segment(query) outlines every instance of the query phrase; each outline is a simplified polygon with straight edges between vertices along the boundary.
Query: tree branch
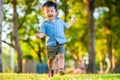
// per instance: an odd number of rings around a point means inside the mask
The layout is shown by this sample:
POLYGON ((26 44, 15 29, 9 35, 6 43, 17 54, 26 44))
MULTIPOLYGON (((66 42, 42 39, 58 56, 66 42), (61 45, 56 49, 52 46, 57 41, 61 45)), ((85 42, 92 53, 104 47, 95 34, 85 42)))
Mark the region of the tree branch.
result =
POLYGON ((14 48, 16 47, 14 45, 3 40, 1 41, 8 45, 14 48))

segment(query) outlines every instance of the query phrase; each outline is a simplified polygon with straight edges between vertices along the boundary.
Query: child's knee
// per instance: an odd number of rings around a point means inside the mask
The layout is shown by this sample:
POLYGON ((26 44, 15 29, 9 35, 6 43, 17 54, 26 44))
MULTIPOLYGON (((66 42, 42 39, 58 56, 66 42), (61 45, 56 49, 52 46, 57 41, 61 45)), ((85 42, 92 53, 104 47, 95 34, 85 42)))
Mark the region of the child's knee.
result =
POLYGON ((49 61, 48 59, 49 63, 53 63, 54 59, 49 59, 49 61))
POLYGON ((64 54, 59 54, 59 58, 64 58, 64 54))

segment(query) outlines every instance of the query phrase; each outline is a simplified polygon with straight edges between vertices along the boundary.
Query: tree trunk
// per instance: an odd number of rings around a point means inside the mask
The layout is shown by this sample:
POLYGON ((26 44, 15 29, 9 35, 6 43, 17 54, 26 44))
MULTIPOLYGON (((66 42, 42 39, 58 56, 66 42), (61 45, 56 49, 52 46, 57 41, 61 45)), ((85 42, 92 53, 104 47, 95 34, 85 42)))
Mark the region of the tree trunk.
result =
POLYGON ((2 47, 1 42, 2 42, 1 38, 2 34, 1 35, 2 31, 2 20, 3 14, 2 16, 3 10, 3 0, 0 0, 0 74, 2 71, 2 47))
POLYGON ((103 73, 104 72, 103 69, 103 65, 102 61, 99 62, 100 68, 100 69, 99 73, 103 73))
MULTIPOLYGON (((105 24, 105 25, 107 29, 106 35, 107 45, 107 50, 108 56, 110 60, 110 64, 111 64, 109 72, 112 72, 112 56, 113 58, 112 51, 112 45, 113 47, 112 42, 112 33, 111 22, 110 24, 112 16, 111 13, 111 11, 109 11, 107 15, 107 20, 105 24)), ((108 8, 111 9, 110 5, 108 8)))
POLYGON ((18 23, 17 18, 18 20, 18 15, 16 9, 17 4, 16 0, 13 0, 12 5, 13 3, 13 29, 12 36, 14 41, 15 47, 16 50, 18 55, 17 54, 18 64, 18 73, 21 73, 22 71, 22 50, 21 50, 19 41, 18 36, 18 23))
POLYGON ((112 73, 114 71, 115 67, 115 49, 113 47, 112 52, 112 73))
POLYGON ((106 55, 105 60, 107 64, 106 68, 105 73, 109 73, 111 68, 111 64, 110 60, 109 55, 108 53, 104 54, 106 55))
POLYGON ((88 73, 95 73, 95 39, 94 26, 94 17, 93 19, 94 6, 95 0, 85 0, 85 2, 87 6, 88 13, 89 23, 89 33, 88 31, 89 39, 88 48, 89 58, 89 62, 87 70, 88 73))
POLYGON ((113 72, 116 73, 120 73, 120 56, 119 54, 119 59, 117 61, 115 68, 113 72))

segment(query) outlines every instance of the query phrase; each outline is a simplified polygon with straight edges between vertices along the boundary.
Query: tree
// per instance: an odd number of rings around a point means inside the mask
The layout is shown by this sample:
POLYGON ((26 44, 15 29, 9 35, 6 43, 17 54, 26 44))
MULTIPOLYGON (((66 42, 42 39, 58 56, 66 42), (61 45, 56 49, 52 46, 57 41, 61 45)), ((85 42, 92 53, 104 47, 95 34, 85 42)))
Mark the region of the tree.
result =
MULTIPOLYGON (((32 38, 34 35, 35 37, 36 32, 38 31, 40 22, 43 22, 41 21, 45 18, 41 17, 43 18, 41 19, 40 20, 41 14, 40 6, 42 4, 37 0, 36 0, 31 3, 31 0, 29 0, 21 1, 17 0, 17 11, 22 11, 16 14, 20 15, 19 16, 17 20, 18 21, 17 25, 18 23, 18 29, 19 39, 21 44, 20 44, 22 51, 23 54, 22 55, 23 57, 27 55, 32 55, 34 59, 38 61, 39 62, 44 62, 46 61, 46 57, 44 44, 45 40, 43 39, 37 40, 32 38), (22 9, 21 7, 22 5, 22 9), (22 16, 21 14, 22 12, 22 16)), ((9 34, 8 32, 6 38, 10 40, 10 42, 5 39, 1 41, 3 41, 3 42, 11 47, 15 48, 15 46, 13 44, 12 29, 11 31, 12 23, 13 23, 10 17, 5 16, 10 14, 10 16, 13 14, 9 13, 9 10, 7 9, 3 9, 7 12, 3 12, 5 13, 4 16, 5 14, 4 18, 5 24, 9 24, 11 26, 4 26, 8 28, 8 30, 3 30, 3 32, 7 32, 9 29, 9 34)), ((8 4, 12 3, 10 2, 12 1, 5 1, 5 4, 4 5, 9 5, 10 9, 11 9, 11 5, 8 4)))
MULTIPOLYGON (((108 69, 108 73, 111 72, 112 72, 115 70, 113 69, 118 70, 120 69, 118 66, 119 66, 119 54, 120 40, 119 42, 120 36, 119 34, 120 30, 119 26, 120 24, 120 14, 119 16, 120 7, 117 6, 120 6, 120 0, 109 0, 109 2, 106 0, 100 0, 102 1, 97 0, 96 2, 96 6, 97 8, 101 8, 103 13, 102 14, 99 18, 98 20, 98 24, 97 27, 98 25, 101 31, 102 28, 103 32, 102 32, 103 34, 104 32, 103 39, 101 40, 105 41, 104 43, 106 44, 101 44, 105 46, 103 50, 105 54, 106 52, 108 55, 108 57, 110 61, 110 66, 111 64, 109 71, 108 69)), ((100 36, 101 32, 99 34, 100 36)), ((118 72, 120 72, 119 70, 118 72)))
POLYGON ((3 7, 3 0, 0 0, 0 74, 2 71, 2 46, 1 44, 2 40, 1 42, 2 30, 2 19, 3 7))
POLYGON ((89 57, 89 62, 87 70, 88 73, 95 73, 95 38, 94 25, 94 21, 93 14, 95 6, 95 0, 84 0, 85 3, 87 7, 88 12, 89 26, 89 32, 88 30, 89 35, 88 33, 89 37, 88 49, 89 57))
POLYGON ((18 62, 18 73, 22 72, 22 50, 21 50, 19 41, 18 36, 18 23, 17 19, 18 21, 18 16, 16 8, 17 4, 16 0, 14 0, 12 1, 13 7, 13 29, 12 36, 14 41, 15 47, 16 50, 18 55, 17 54, 18 62))

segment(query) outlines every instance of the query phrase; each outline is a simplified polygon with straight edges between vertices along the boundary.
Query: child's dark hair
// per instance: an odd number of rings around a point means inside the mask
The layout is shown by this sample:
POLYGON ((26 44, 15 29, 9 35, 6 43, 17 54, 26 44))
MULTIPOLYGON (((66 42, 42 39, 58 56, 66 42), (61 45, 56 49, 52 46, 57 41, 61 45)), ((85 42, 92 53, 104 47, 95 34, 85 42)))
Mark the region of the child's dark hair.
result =
POLYGON ((57 7, 56 3, 55 3, 51 1, 48 1, 46 2, 42 5, 42 11, 44 11, 44 7, 54 7, 57 13, 57 7))

